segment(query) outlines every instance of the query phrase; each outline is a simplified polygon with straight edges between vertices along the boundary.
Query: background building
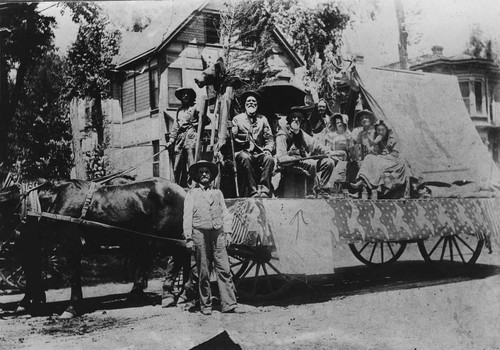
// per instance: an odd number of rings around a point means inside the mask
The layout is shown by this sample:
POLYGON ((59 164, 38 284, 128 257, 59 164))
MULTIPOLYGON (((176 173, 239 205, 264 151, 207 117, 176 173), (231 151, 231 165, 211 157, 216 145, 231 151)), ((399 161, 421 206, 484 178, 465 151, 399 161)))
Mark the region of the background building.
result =
MULTIPOLYGON (((176 1, 168 12, 173 12, 158 17, 172 19, 168 21, 157 20, 151 23, 143 32, 123 32, 120 51, 115 60, 116 67, 112 72, 112 98, 102 104, 106 119, 109 142, 109 146, 106 151, 112 171, 125 170, 135 165, 142 164, 131 173, 139 179, 155 176, 171 179, 170 168, 170 160, 167 152, 162 152, 158 157, 151 157, 160 151, 166 143, 165 136, 171 128, 180 102, 174 95, 175 90, 182 86, 192 87, 197 93, 197 103, 202 103, 206 96, 205 89, 198 88, 194 81, 203 69, 202 56, 206 61, 213 62, 223 54, 218 34, 222 1, 198 1, 198 7, 187 8, 181 3, 176 1)), ((74 135, 81 149, 75 151, 77 165, 74 174, 75 178, 85 178, 84 153, 92 150, 96 143, 95 135, 84 133, 86 116, 92 112, 92 101, 74 101, 71 110, 73 123, 74 135)), ((295 69, 303 65, 302 60, 293 51, 280 32, 276 29, 274 55, 268 59, 271 68, 281 70, 280 76, 288 81, 293 82, 295 74, 295 69)), ((252 43, 247 46, 241 46, 234 49, 244 54, 252 51, 252 43)))

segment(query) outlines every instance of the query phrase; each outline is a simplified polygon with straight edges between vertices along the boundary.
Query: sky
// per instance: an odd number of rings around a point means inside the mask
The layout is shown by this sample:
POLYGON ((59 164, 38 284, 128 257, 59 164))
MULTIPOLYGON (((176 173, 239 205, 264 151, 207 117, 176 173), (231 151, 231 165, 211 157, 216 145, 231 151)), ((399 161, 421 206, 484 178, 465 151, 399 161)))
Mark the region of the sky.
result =
MULTIPOLYGON (((410 41, 408 49, 409 59, 431 53, 431 47, 435 45, 444 46, 444 56, 452 56, 463 52, 474 26, 479 26, 483 33, 484 39, 492 39, 498 48, 500 37, 500 0, 403 0, 410 41)), ((375 1, 377 5, 374 21, 365 16, 358 18, 354 17, 355 21, 344 33, 344 54, 360 54, 364 56, 366 66, 378 66, 398 61, 398 30, 394 5, 394 0, 338 0, 351 7, 360 6, 361 11, 352 10, 361 13, 375 1)), ((143 14, 153 16, 172 5, 172 1, 182 1, 188 6, 194 6, 193 1, 199 2, 199 0, 164 0, 162 1, 104 1, 100 4, 106 8, 114 21, 131 22, 132 17, 143 14)), ((58 23, 58 28, 55 32, 57 45, 61 52, 65 52, 76 36, 77 26, 71 22, 68 15, 60 16, 60 7, 55 6, 49 7, 54 3, 45 3, 40 5, 41 10, 45 8, 44 14, 55 16, 58 23)), ((304 0, 304 4, 312 5, 316 0, 304 0)))

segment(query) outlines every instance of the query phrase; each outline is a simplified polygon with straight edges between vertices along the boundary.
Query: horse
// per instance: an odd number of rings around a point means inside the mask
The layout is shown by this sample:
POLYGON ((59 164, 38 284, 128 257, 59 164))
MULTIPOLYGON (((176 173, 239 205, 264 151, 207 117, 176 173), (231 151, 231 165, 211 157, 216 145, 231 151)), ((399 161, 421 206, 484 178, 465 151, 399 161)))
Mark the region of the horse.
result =
POLYGON ((41 212, 59 216, 37 218, 37 213, 30 217, 23 214, 24 201, 27 195, 19 184, 0 190, 0 235, 4 237, 6 232, 13 232, 16 228, 20 233, 17 242, 26 279, 25 295, 19 306, 32 314, 42 313, 45 302, 45 294, 41 277, 41 243, 49 235, 61 243, 68 265, 71 294, 69 304, 61 318, 70 318, 82 313, 81 260, 84 245, 89 247, 105 245, 118 245, 129 249, 137 265, 134 281, 130 296, 140 297, 147 285, 148 270, 151 260, 150 238, 166 241, 169 255, 173 256, 173 263, 168 267, 164 284, 164 291, 171 291, 174 281, 181 268, 190 268, 190 255, 183 245, 182 227, 183 207, 185 192, 183 188, 172 182, 158 178, 117 185, 94 187, 93 182, 80 180, 67 180, 57 183, 45 183, 39 189, 41 212), (84 226, 58 218, 82 218, 89 221, 120 228, 124 230, 84 226))

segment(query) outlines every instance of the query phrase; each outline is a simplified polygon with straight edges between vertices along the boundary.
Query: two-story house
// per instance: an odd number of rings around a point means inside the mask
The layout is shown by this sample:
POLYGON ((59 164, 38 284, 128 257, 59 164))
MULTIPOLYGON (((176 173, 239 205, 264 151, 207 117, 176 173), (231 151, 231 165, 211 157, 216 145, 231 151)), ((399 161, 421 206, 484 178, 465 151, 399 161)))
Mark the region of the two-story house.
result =
MULTIPOLYGON (((141 32, 123 32, 120 51, 115 60, 112 83, 112 98, 103 104, 104 114, 106 114, 109 145, 106 151, 111 169, 116 172, 140 165, 131 174, 136 175, 138 179, 156 176, 171 179, 169 155, 166 151, 155 157, 151 157, 160 151, 166 143, 165 136, 170 130, 180 103, 174 95, 175 90, 182 86, 191 87, 197 92, 197 104, 206 97, 206 91, 197 87, 194 80, 202 70, 202 57, 216 60, 222 53, 218 33, 223 2, 219 0, 199 1, 195 8, 192 0, 188 5, 179 1, 172 2, 172 7, 141 32)), ((279 69, 284 77, 293 82, 295 69, 303 65, 302 61, 276 28, 274 54, 268 61, 273 69, 279 69)), ((85 115, 91 113, 92 101, 74 101, 72 105, 73 127, 76 139, 75 156, 84 158, 84 153, 95 145, 95 138, 81 133, 84 127, 85 115)), ((74 173, 75 178, 85 178, 84 160, 80 159, 74 173)), ((244 53, 252 51, 252 43, 234 48, 244 53)))
MULTIPOLYGON (((500 67, 492 60, 477 58, 467 54, 461 54, 447 57, 443 55, 443 46, 432 46, 432 53, 409 60, 409 69, 413 71, 419 71, 457 76, 464 104, 483 142, 487 147, 495 163, 500 167, 500 67)), ((399 62, 388 66, 394 68, 399 68, 399 62)))

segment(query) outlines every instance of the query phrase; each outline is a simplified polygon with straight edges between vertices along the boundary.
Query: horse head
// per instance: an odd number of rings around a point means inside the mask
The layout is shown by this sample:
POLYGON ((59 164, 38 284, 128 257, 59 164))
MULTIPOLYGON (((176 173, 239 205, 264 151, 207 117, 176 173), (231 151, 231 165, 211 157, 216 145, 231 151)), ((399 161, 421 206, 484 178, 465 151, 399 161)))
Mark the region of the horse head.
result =
POLYGON ((219 57, 215 62, 211 63, 208 62, 201 56, 203 70, 198 78, 194 78, 195 82, 200 89, 206 86, 213 86, 216 91, 218 91, 223 82, 224 76, 226 71, 224 61, 222 57, 219 57))
POLYGON ((355 90, 359 89, 358 83, 354 80, 355 66, 355 59, 347 59, 341 58, 341 61, 336 63, 331 62, 335 69, 335 73, 331 78, 331 83, 336 84, 346 84, 355 90))

